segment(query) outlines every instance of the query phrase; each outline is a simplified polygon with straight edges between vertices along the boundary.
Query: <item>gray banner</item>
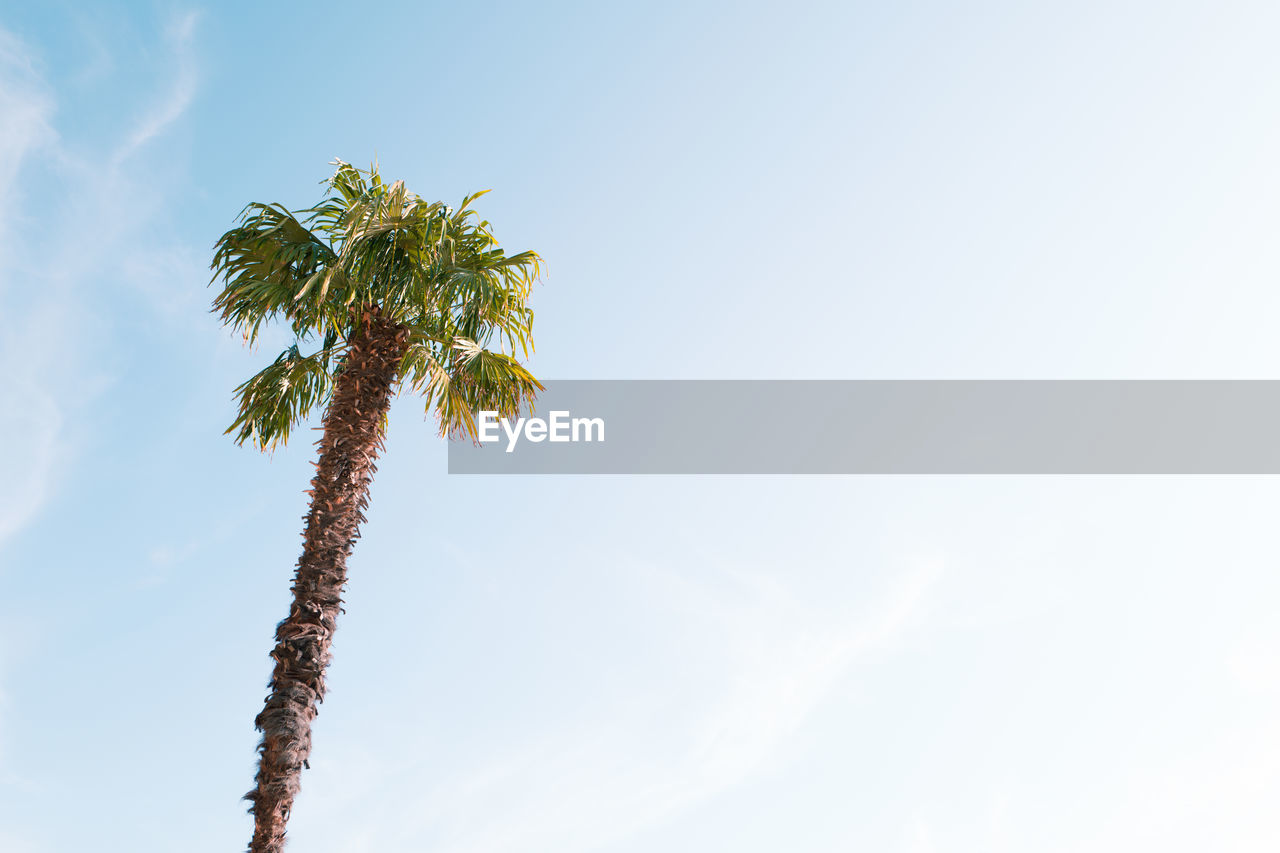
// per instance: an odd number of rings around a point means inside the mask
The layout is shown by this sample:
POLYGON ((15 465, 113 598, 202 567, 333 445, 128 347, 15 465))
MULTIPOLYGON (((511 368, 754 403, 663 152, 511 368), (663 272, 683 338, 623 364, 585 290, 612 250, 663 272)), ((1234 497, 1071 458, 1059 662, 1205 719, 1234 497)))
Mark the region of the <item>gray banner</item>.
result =
POLYGON ((486 440, 478 446, 466 440, 449 443, 449 473, 453 474, 1280 474, 1280 381, 983 381, 746 381, 568 380, 549 382, 525 422, 487 419, 486 440))

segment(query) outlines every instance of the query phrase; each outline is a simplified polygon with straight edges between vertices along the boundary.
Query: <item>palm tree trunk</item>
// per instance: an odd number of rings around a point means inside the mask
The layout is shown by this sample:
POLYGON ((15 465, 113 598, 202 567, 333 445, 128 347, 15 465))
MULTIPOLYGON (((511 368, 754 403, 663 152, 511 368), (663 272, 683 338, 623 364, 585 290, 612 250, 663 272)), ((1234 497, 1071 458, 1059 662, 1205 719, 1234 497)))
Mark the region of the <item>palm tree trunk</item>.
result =
POLYGON ((399 362, 405 350, 406 331, 367 313, 361 331, 354 335, 324 419, 302 549, 292 585, 293 600, 288 617, 278 625, 272 658, 275 662, 265 706, 254 722, 262 736, 255 789, 246 795, 256 824, 248 853, 279 853, 284 847, 286 825, 311 748, 311 725, 325 692, 324 678, 346 578, 346 561, 357 540, 378 453, 382 448, 385 422, 399 362))

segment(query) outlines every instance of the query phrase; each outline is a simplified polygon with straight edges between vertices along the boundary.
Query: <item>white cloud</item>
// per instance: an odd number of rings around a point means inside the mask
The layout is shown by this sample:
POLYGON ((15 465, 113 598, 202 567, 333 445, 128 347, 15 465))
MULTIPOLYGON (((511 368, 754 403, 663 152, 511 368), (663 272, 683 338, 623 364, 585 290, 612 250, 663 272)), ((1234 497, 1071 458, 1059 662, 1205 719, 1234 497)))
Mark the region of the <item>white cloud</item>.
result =
MULTIPOLYGON (((196 19, 184 15, 170 32, 180 66, 170 95, 138 125, 123 148, 79 146, 74 155, 54 129, 56 98, 39 73, 34 53, 13 35, 0 29, 0 316, 5 320, 0 337, 0 443, 6 453, 0 476, 0 549, 41 511, 73 456, 78 439, 87 429, 83 414, 109 383, 98 347, 104 346, 102 322, 88 311, 86 295, 101 287, 114 270, 128 273, 127 261, 143 255, 167 259, 166 270, 186 264, 185 254, 140 235, 163 201, 141 192, 120 166, 126 155, 157 136, 185 110, 194 92, 195 74, 187 49, 196 19), (47 170, 38 185, 25 179, 36 166, 47 170), (62 229, 64 221, 81 227, 62 229)), ((28 787, 18 770, 0 762, 0 787, 28 787)), ((0 834, 0 850, 36 851, 20 837, 0 834)), ((13 651, 0 642, 0 664, 13 651)), ((8 738, 0 724, 0 748, 8 738)), ((153 297, 158 311, 167 305, 153 297)))
POLYGON ((17 231, 23 227, 25 206, 20 196, 19 175, 26 162, 57 141, 50 122, 53 111, 53 99, 36 74, 30 54, 13 35, 0 30, 0 307, 7 323, 0 340, 0 361, 6 368, 0 375, 0 445, 9 449, 5 475, 0 481, 0 543, 24 524, 47 496, 61 424, 60 407, 44 386, 33 357, 41 351, 47 317, 38 312, 16 310, 20 300, 13 256, 17 248, 17 231))
POLYGON ((524 744, 463 777, 426 785, 420 767, 384 767, 371 772, 367 755, 356 761, 357 778, 382 778, 403 778, 404 783, 389 786, 404 796, 367 809, 368 800, 350 791, 347 773, 334 770, 311 782, 307 837, 333 845, 322 849, 397 851, 419 849, 426 843, 446 853, 493 853, 510 850, 554 850, 563 853, 596 849, 667 821, 728 790, 765 775, 785 761, 798 731, 862 658, 892 644, 915 623, 938 572, 936 564, 907 569, 860 617, 799 600, 769 576, 732 570, 692 578, 658 566, 635 563, 631 567, 651 593, 644 600, 663 611, 650 614, 667 636, 678 636, 691 672, 695 669, 707 688, 697 693, 671 691, 659 696, 641 686, 618 713, 600 713, 590 724, 524 744))
POLYGON ((779 608, 785 590, 771 582, 763 584, 753 606, 737 614, 737 672, 732 689, 705 722, 695 753, 697 762, 681 796, 693 801, 739 782, 767 760, 800 725, 860 656, 888 643, 900 634, 920 608, 922 597, 937 577, 938 567, 930 563, 903 574, 892 588, 863 619, 847 622, 792 601, 779 608))
POLYGON ((123 146, 114 154, 113 163, 117 165, 158 136, 187 110, 196 92, 197 86, 197 76, 192 46, 198 15, 196 11, 190 11, 172 20, 166 30, 165 37, 174 55, 176 68, 170 89, 162 100, 151 108, 138 123, 123 146))
POLYGON ((0 441, 7 448, 20 448, 20 452, 12 453, 6 465, 6 475, 0 489, 0 544, 27 523, 48 498, 59 451, 59 444, 63 429, 62 409, 52 394, 42 388, 38 371, 32 369, 27 361, 32 351, 39 352, 42 344, 31 340, 43 331, 41 324, 29 327, 25 332, 6 337, 0 345, 0 360, 10 375, 0 382, 0 389, 5 405, 0 411, 0 441))
MULTIPOLYGON (((52 99, 36 73, 31 57, 19 40, 0 29, 0 196, 12 200, 15 181, 22 163, 37 146, 50 143, 55 137, 50 122, 53 106, 52 99)), ((11 216, 7 204, 0 216, 11 216)))
MULTIPOLYGON (((81 295, 99 287, 110 271, 171 270, 191 267, 189 253, 137 237, 164 200, 143 193, 122 167, 128 155, 157 137, 188 108, 196 88, 196 72, 190 49, 197 17, 191 13, 175 18, 165 35, 174 53, 173 83, 166 96, 139 121, 121 146, 76 155, 62 144, 53 124, 56 97, 38 73, 34 53, 14 36, 0 29, 0 313, 7 321, 0 335, 0 359, 7 367, 0 375, 0 443, 11 449, 0 485, 0 545, 31 520, 49 498, 61 467, 69 457, 74 437, 74 412, 82 409, 109 384, 99 358, 86 356, 100 334, 100 323, 88 313, 81 295), (37 163, 51 172, 38 189, 24 185, 24 176, 37 163), (97 227, 60 230, 60 222, 97 223, 97 227)), ((157 309, 167 309, 163 297, 152 293, 157 309)), ((143 294, 156 289, 140 276, 143 294)))

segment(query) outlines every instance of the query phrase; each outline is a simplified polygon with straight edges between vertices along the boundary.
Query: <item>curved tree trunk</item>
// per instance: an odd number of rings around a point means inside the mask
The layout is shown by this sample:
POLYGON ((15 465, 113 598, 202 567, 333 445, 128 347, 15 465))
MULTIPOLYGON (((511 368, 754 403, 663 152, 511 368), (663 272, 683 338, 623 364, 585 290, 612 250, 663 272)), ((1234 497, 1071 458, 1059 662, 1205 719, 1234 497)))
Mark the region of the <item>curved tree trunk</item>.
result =
POLYGON ((275 662, 265 706, 254 722, 262 733, 256 788, 246 795, 256 822, 248 853, 279 853, 284 847, 286 825, 311 748, 311 725, 325 692, 324 674, 331 657, 330 647, 346 581, 346 561, 358 536, 378 453, 382 447, 384 426, 398 363, 405 350, 405 330, 366 314, 362 332, 354 335, 324 420, 303 545, 293 582, 293 602, 288 617, 278 625, 272 658, 275 662))

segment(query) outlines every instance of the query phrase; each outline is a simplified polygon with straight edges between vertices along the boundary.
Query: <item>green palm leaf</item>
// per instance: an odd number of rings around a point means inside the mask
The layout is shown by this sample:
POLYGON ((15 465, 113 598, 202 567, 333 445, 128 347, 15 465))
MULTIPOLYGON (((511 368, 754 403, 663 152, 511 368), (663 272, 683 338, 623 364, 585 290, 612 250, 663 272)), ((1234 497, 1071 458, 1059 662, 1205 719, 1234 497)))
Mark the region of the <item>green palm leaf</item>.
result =
POLYGON ((408 341, 398 378, 402 385, 421 394, 447 436, 474 436, 474 412, 479 408, 514 414, 542 387, 514 357, 528 357, 533 348, 530 293, 541 272, 539 255, 530 251, 507 255, 471 205, 488 190, 468 195, 456 209, 419 198, 399 182, 385 183, 375 168, 363 170, 338 160, 324 198, 310 209, 292 212, 277 204, 249 204, 236 225, 216 242, 212 269, 222 288, 214 300, 214 311, 252 345, 270 322, 285 324, 297 339, 277 360, 236 389, 240 411, 228 431, 237 439, 266 449, 285 443, 296 424, 329 401, 335 375, 369 311, 404 330, 408 341), (314 355, 303 356, 300 349, 312 338, 326 341, 314 355))

